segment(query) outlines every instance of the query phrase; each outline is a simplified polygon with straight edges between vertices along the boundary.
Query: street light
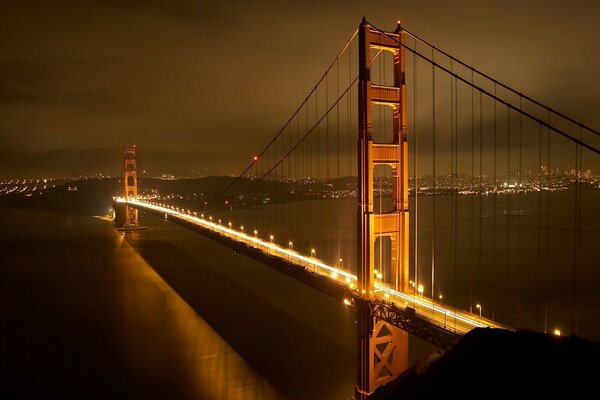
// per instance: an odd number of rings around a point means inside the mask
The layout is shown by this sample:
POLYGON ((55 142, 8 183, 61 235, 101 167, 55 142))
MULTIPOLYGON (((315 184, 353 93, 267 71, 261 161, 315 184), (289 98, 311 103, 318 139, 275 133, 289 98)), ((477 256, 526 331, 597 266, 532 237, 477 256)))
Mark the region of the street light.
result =
POLYGON ((417 290, 419 294, 419 295, 423 296, 424 288, 422 284, 419 284, 417 290))
POLYGON ((272 244, 274 240, 274 236, 272 235, 270 235, 270 240, 272 244))
POLYGON ((291 241, 289 241, 288 245, 290 250, 293 250, 293 242, 291 241))
POLYGON ((230 222, 228 223, 230 230, 232 227, 232 223, 230 222))
POLYGON ((311 249, 311 257, 315 257, 316 253, 316 250, 315 249, 311 249))
POLYGON ((561 331, 559 329, 555 329, 553 333, 555 334, 553 335, 559 336, 561 335, 561 331))
POLYGON ((243 233, 244 231, 244 227, 243 224, 240 228, 243 233))
POLYGON ((441 293, 439 296, 440 301, 441 300, 443 299, 443 295, 441 293))
POLYGON ((254 230, 254 234, 256 238, 258 235, 258 231, 256 230, 254 230))
POLYGON ((339 267, 342 268, 343 268, 343 259, 341 258, 339 258, 339 267))
POLYGON ((482 316, 482 306, 480 304, 476 304, 476 308, 480 309, 479 310, 479 317, 481 320, 482 316))

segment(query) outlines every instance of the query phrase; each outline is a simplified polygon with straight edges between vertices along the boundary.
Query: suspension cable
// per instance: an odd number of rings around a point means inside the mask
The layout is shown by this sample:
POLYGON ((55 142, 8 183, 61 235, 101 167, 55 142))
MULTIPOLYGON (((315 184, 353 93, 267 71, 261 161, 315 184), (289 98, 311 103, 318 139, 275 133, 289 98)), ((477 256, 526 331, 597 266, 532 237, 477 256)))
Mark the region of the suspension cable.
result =
POLYGON ((481 76, 491 81, 495 84, 533 103, 538 106, 563 118, 572 123, 597 135, 600 135, 600 131, 594 129, 580 122, 575 120, 568 116, 542 103, 523 93, 518 91, 510 86, 499 81, 485 73, 442 50, 413 33, 403 28, 402 31, 428 46, 432 47, 438 52, 481 76))
MULTIPOLYGON (((545 126, 551 130, 588 149, 596 154, 600 154, 600 150, 585 142, 581 139, 577 138, 570 134, 558 128, 553 126, 532 114, 518 109, 518 107, 507 101, 497 96, 497 94, 493 93, 478 85, 473 84, 461 76, 451 71, 447 68, 431 59, 419 52, 407 46, 399 41, 394 37, 374 26, 370 25, 372 27, 407 50, 414 53, 418 56, 431 64, 435 65, 439 69, 453 76, 462 82, 477 89, 487 96, 493 99, 511 109, 521 113, 532 120, 545 126)), ((495 82, 495 86, 500 84, 495 82)))
POLYGON ((259 154, 252 161, 244 170, 241 174, 240 174, 227 186, 208 201, 209 204, 217 200, 231 189, 252 167, 268 150, 275 141, 285 130, 287 126, 305 105, 321 83, 326 77, 329 72, 338 61, 341 56, 347 49, 358 32, 358 27, 346 42, 342 49, 338 53, 328 67, 325 72, 317 82, 301 104, 273 138, 259 154))

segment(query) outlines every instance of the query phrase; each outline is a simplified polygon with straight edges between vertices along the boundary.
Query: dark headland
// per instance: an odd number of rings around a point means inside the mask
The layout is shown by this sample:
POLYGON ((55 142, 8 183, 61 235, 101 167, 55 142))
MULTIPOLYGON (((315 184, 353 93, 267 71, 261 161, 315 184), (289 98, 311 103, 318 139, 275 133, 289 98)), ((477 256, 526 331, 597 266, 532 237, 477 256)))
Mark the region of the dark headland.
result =
POLYGON ((511 332, 506 330, 477 328, 469 332, 457 346, 441 356, 433 355, 416 363, 397 378, 375 391, 369 400, 424 399, 507 398, 513 399, 528 398, 536 399, 568 398, 596 398, 598 391, 600 344, 589 341, 576 336, 564 337, 528 331, 511 332))

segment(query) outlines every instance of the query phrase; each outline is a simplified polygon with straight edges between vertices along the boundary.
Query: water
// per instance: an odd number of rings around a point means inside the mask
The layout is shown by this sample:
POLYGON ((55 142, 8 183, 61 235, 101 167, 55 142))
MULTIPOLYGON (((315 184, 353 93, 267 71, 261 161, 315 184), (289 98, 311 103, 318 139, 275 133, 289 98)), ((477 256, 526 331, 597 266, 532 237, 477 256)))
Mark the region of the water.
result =
MULTIPOLYGON (((415 222, 415 200, 410 197, 410 278, 424 285, 424 295, 432 297, 432 265, 435 266, 435 299, 442 295, 445 304, 477 313, 476 303, 482 305, 482 315, 509 326, 551 331, 557 328, 566 334, 575 333, 593 339, 600 339, 600 310, 598 306, 597 286, 600 281, 600 271, 597 267, 597 245, 600 241, 600 215, 596 208, 600 201, 600 190, 583 189, 580 203, 580 237, 575 241, 575 197, 573 191, 531 193, 520 195, 448 196, 420 196, 418 200, 418 218, 415 222), (435 253, 432 247, 435 235, 435 253)), ((317 257, 337 266, 341 257, 345 268, 356 273, 356 202, 353 198, 332 200, 306 201, 215 213, 214 220, 231 221, 235 226, 244 225, 247 233, 256 229, 263 239, 273 235, 276 241, 284 246, 292 240, 294 249, 309 255, 314 248, 317 257)), ((390 275, 386 260, 389 241, 376 242, 375 264, 383 273, 384 282, 390 275)), ((383 210, 390 207, 390 199, 382 199, 383 210)))
POLYGON ((282 395, 247 362, 177 294, 113 227, 111 222, 91 217, 73 216, 34 211, 2 210, 0 288, 3 325, 1 336, 2 376, 0 391, 10 398, 149 398, 214 399, 280 399, 282 395))
POLYGON ((92 217, 26 210, 0 210, 1 240, 0 286, 3 322, 2 339, 3 378, 0 392, 18 394, 22 397, 251 399, 348 399, 352 393, 355 380, 355 330, 353 310, 334 299, 185 229, 157 218, 143 219, 149 229, 125 236, 115 231, 112 222, 92 217))
MULTIPOLYGON (((39 211, 0 209, 0 287, 3 324, 1 343, 3 377, 0 393, 18 393, 20 397, 250 399, 346 399, 351 396, 355 380, 355 335, 354 312, 338 301, 183 228, 155 217, 142 218, 148 229, 124 236, 116 232, 111 222, 98 218, 39 211)), ((497 198, 495 208, 491 197, 481 198, 482 214, 481 235, 478 225, 471 226, 471 197, 460 197, 457 229, 456 262, 448 238, 452 231, 451 197, 436 198, 438 253, 437 279, 446 296, 468 308, 470 297, 484 305, 484 314, 490 317, 495 292, 497 318, 501 318, 506 264, 501 257, 493 267, 478 269, 479 249, 483 260, 489 259, 495 246, 497 253, 521 251, 519 263, 509 264, 510 310, 521 309, 520 314, 506 313, 507 318, 519 318, 522 326, 539 326, 540 309, 536 283, 538 268, 538 199, 535 194, 523 198, 519 213, 505 214, 516 207, 497 198), (516 246, 515 235, 502 230, 505 223, 520 224, 520 246, 516 246), (491 232, 496 215, 496 236, 491 232), (458 284, 453 287, 455 270, 458 284)), ((304 213, 299 220, 262 218, 261 237, 271 224, 279 243, 286 241, 284 233, 298 232, 293 243, 298 250, 315 246, 318 256, 334 262, 342 251, 346 266, 354 265, 354 215, 357 205, 351 200, 326 200, 285 205, 293 212, 304 213), (329 234, 321 238, 310 233, 318 227, 329 234)), ((568 332, 571 320, 571 269, 573 217, 562 212, 571 207, 572 198, 567 192, 551 194, 549 228, 543 231, 541 272, 548 270, 549 324, 568 332)), ((600 336, 597 285, 599 280, 594 243, 600 243, 600 221, 594 206, 599 199, 596 192, 583 198, 581 256, 577 305, 581 335, 597 340, 600 336)), ((431 232, 425 227, 432 216, 432 198, 420 199, 419 260, 421 279, 427 282, 431 232)), ((411 336, 410 363, 433 349, 411 336)), ((479 215, 479 198, 474 198, 474 213, 479 215)), ((244 215, 224 215, 237 223, 244 215)))

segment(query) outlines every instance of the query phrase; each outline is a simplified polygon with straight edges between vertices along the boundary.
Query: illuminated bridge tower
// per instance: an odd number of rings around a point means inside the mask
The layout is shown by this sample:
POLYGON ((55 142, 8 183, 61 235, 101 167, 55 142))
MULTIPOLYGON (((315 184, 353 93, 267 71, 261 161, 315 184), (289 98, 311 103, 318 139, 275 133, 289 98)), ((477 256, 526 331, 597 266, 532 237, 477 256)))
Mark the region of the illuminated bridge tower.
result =
MULTIPOLYGON (((137 199, 137 163, 136 148, 135 145, 130 147, 126 146, 124 149, 124 167, 123 171, 124 191, 124 196, 126 201, 135 200, 137 199)), ((124 228, 133 228, 138 226, 138 209, 127 205, 125 207, 125 221, 124 228)))
POLYGON ((391 380, 407 368, 408 333, 372 316, 369 300, 373 297, 375 275, 374 270, 375 247, 377 239, 382 240, 388 236, 391 240, 391 256, 382 258, 391 260, 391 287, 404 292, 408 286, 408 158, 405 75, 405 52, 400 43, 404 44, 404 35, 399 24, 393 33, 383 33, 373 28, 363 19, 359 31, 359 88, 358 102, 359 111, 358 172, 359 182, 358 239, 358 287, 365 299, 357 301, 357 334, 358 350, 356 399, 364 399, 379 386, 391 380), (393 209, 389 212, 374 213, 373 178, 374 168, 387 166, 392 168, 392 193, 393 209), (394 86, 375 85, 371 81, 371 49, 392 52, 394 60, 394 86), (374 105, 382 107, 391 107, 393 111, 393 143, 373 143, 372 110, 374 105))

